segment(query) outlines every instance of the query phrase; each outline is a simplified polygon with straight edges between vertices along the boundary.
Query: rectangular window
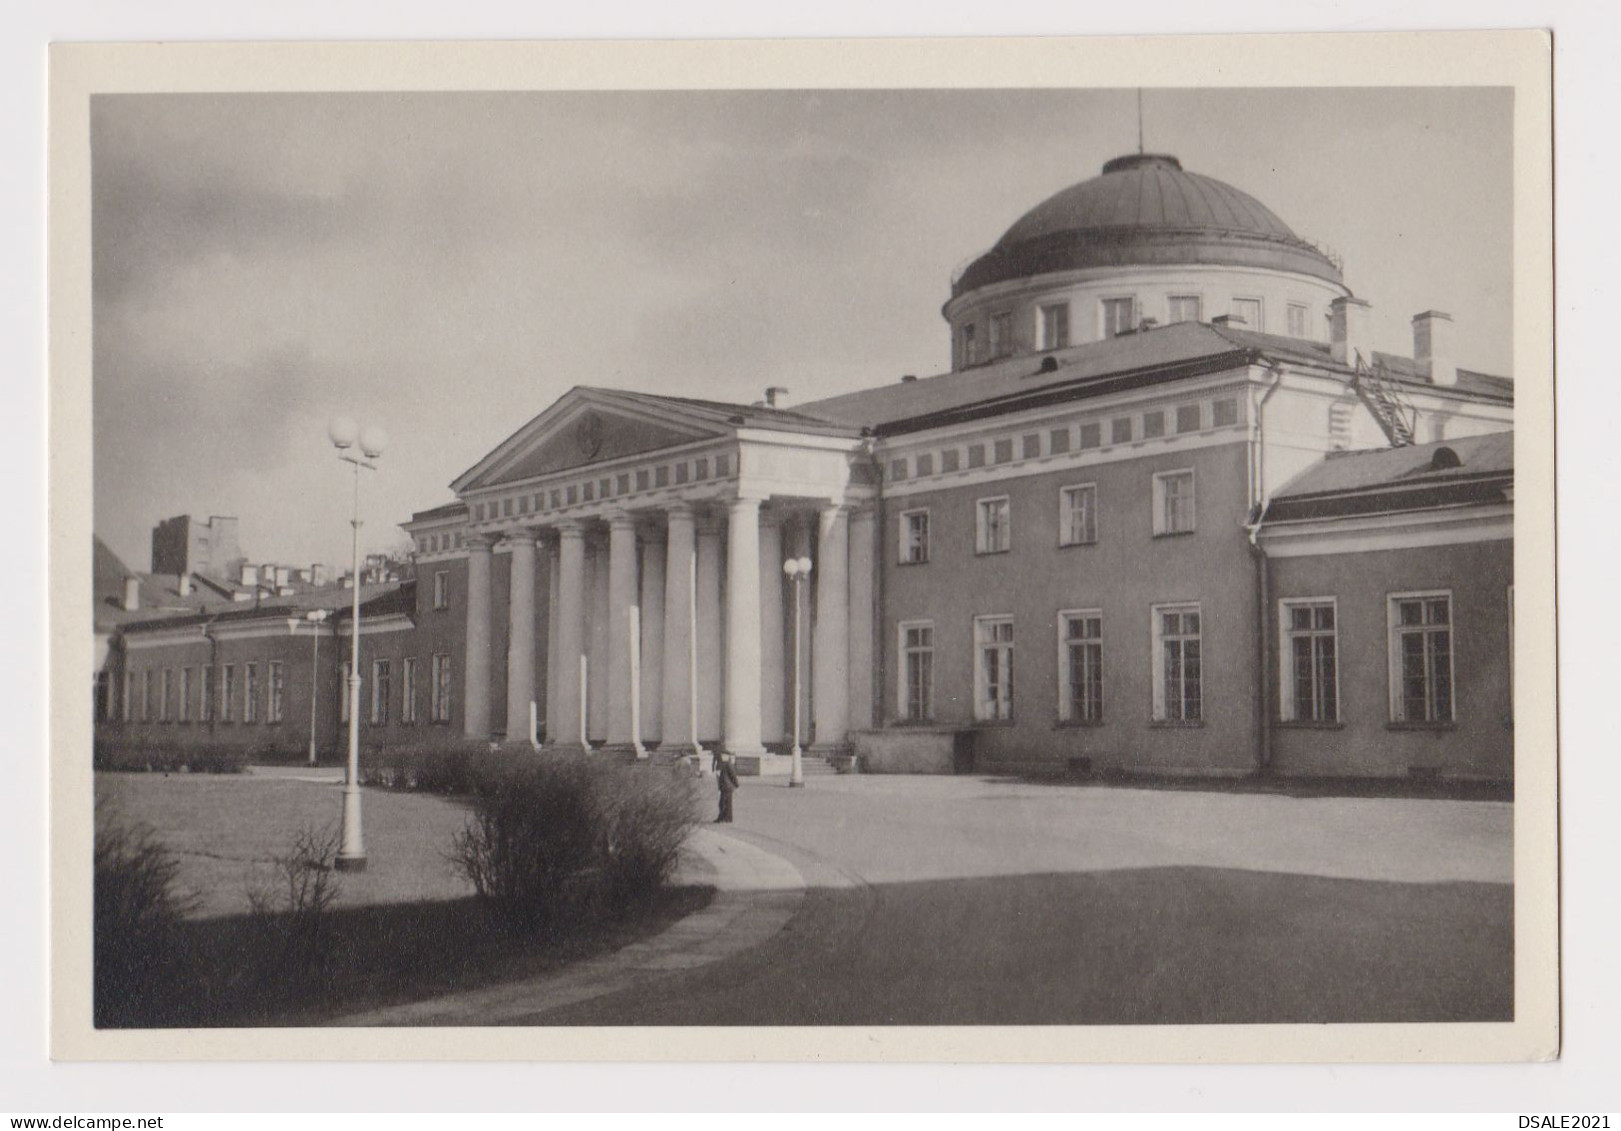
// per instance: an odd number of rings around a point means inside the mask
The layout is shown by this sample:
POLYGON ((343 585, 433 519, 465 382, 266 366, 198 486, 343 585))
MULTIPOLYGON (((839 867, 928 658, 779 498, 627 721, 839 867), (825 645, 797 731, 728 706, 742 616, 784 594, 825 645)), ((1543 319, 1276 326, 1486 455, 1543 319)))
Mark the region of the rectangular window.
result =
POLYGON ((1258 331, 1264 330, 1263 319, 1263 308, 1261 299, 1235 298, 1233 302, 1232 313, 1236 318, 1242 319, 1246 328, 1258 331))
POLYGON ((433 655, 432 662, 431 721, 438 723, 447 723, 451 721, 452 685, 451 655, 442 653, 433 655))
POLYGON ((1178 406, 1175 411, 1175 425, 1177 433, 1197 432, 1201 426, 1201 406, 1196 404, 1178 406))
POLYGON ((985 463, 985 448, 983 444, 975 444, 968 447, 968 467, 971 469, 983 467, 985 463))
POLYGON ((1102 300, 1102 337, 1109 338, 1126 332, 1132 329, 1135 323, 1134 312, 1134 299, 1127 297, 1102 300))
POLYGON ((1094 543, 1097 539, 1097 490, 1095 484, 1083 484, 1061 488, 1060 495, 1060 544, 1065 546, 1094 543))
POLYGON ((244 723, 256 723, 258 719, 258 666, 254 663, 243 664, 244 697, 242 718, 244 723))
POLYGON ((940 454, 941 472, 946 473, 958 471, 960 466, 960 456, 958 450, 954 448, 942 450, 940 454))
POLYGON ((1169 297, 1168 302, 1169 321, 1173 323, 1180 322, 1196 322, 1202 319, 1202 301, 1200 296, 1179 295, 1169 297))
POLYGON ((152 669, 147 669, 142 671, 140 720, 146 722, 151 720, 152 676, 152 669))
POLYGON ((916 473, 918 477, 926 477, 934 474, 934 456, 931 452, 919 454, 916 458, 916 473))
POLYGON ((1095 610, 1060 612, 1059 623, 1060 641, 1059 672, 1060 694, 1059 712, 1061 720, 1082 723, 1100 723, 1103 719, 1102 650, 1101 613, 1095 610))
POLYGON ((1072 435, 1069 428, 1052 429, 1049 434, 1049 449, 1052 454, 1058 454, 1068 452, 1071 448, 1071 441, 1072 435))
POLYGON ((1010 462, 1013 458, 1013 442, 1010 438, 994 440, 993 450, 994 462, 1000 464, 1010 462))
POLYGON ((201 667, 199 671, 199 720, 206 723, 212 721, 214 713, 213 692, 213 669, 209 667, 201 667))
POLYGON ((1163 411, 1146 412, 1143 417, 1143 427, 1142 434, 1145 439, 1165 436, 1165 416, 1163 411))
POLYGON ((961 336, 961 346, 962 362, 964 366, 976 364, 979 360, 976 327, 974 323, 967 323, 962 327, 961 336))
POLYGON ((1303 339, 1307 337, 1308 307, 1304 304, 1290 302, 1287 306, 1287 332, 1289 337, 1303 339))
POLYGON ((1154 718, 1159 721, 1196 722, 1202 720, 1201 619, 1199 605, 1154 606, 1154 650, 1157 661, 1154 668, 1154 718))
POLYGON ((975 719, 982 721, 1010 720, 1013 716, 1013 621, 1011 617, 976 617, 974 621, 975 641, 975 719))
POLYGON ((1218 399, 1212 403, 1212 426, 1217 428, 1230 426, 1236 424, 1238 420, 1238 401, 1233 398, 1218 399))
POLYGON ((1133 420, 1127 417, 1114 419, 1111 423, 1111 443, 1117 444, 1130 442, 1133 438, 1133 420))
POLYGON ((900 519, 899 561, 903 564, 920 564, 929 561, 929 513, 927 509, 901 512, 900 519))
POLYGON ((1280 694, 1281 717, 1285 721, 1330 723, 1338 721, 1337 627, 1336 604, 1332 598, 1280 601, 1281 646, 1282 662, 1280 694))
POLYGON ((169 708, 171 695, 172 677, 172 669, 165 668, 161 670, 160 693, 158 717, 159 722, 166 722, 170 719, 169 708))
POLYGON ((1044 350, 1054 350, 1066 348, 1070 344, 1069 335, 1069 306, 1066 302, 1041 306, 1039 310, 1039 332, 1040 348, 1044 350))
POLYGON ((1081 449, 1101 447, 1101 424, 1097 422, 1081 424, 1079 435, 1081 449))
POLYGON ((1041 440, 1038 434, 1026 434, 1021 441, 1021 456, 1025 459, 1031 459, 1040 457, 1041 440))
POLYGON ((184 723, 190 722, 191 714, 192 669, 188 667, 180 669, 179 681, 178 720, 184 723))
POLYGON ((901 700, 899 706, 901 717, 908 722, 925 722, 933 719, 933 621, 901 623, 900 627, 900 640, 903 665, 903 677, 900 692, 901 700))
POLYGON ((1451 595, 1447 592, 1392 595, 1389 599, 1389 615, 1392 721, 1410 723, 1449 723, 1454 721, 1452 624, 1450 615, 1451 595))
POLYGON ((1010 499, 1006 496, 978 500, 976 528, 976 554, 988 554, 1006 552, 1010 549, 1011 525, 1010 499))
POLYGON ((400 722, 413 725, 417 720, 416 705, 416 671, 417 663, 415 657, 407 657, 402 662, 402 690, 400 716, 400 722))
POLYGON ((1194 473, 1192 468, 1156 474, 1153 478, 1154 531, 1155 535, 1188 533, 1195 529, 1194 473))
POLYGON ((891 481, 904 481, 907 477, 908 464, 906 458, 902 457, 891 460, 890 466, 890 477, 891 481))
POLYGON ((339 705, 339 720, 341 724, 347 724, 350 719, 350 702, 349 685, 351 668, 349 661, 345 661, 340 664, 339 673, 340 682, 337 691, 337 697, 339 705))
POLYGON ((267 666, 267 702, 266 721, 270 723, 278 723, 284 720, 284 687, 283 664, 279 662, 269 662, 267 666))
POLYGON ((372 725, 387 725, 389 717, 390 661, 379 659, 372 662, 372 689, 370 709, 370 721, 372 725))
POLYGON ((220 697, 220 720, 228 723, 233 721, 235 716, 236 682, 236 671, 234 665, 222 665, 221 674, 220 697))
POLYGON ((997 359, 1010 356, 1013 351, 1012 318, 1011 312, 999 312, 991 315, 989 322, 989 344, 992 359, 997 359))
POLYGON ((435 571, 433 578, 433 608, 437 610, 447 609, 449 605, 449 571, 435 571))

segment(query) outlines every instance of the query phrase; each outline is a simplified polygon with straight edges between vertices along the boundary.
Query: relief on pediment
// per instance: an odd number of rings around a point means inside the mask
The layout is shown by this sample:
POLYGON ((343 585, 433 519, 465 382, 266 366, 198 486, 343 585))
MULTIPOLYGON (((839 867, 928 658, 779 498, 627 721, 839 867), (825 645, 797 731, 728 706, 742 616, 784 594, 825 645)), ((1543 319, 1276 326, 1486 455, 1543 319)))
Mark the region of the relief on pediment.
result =
POLYGON ((595 407, 585 409, 552 429, 531 447, 517 454, 494 474, 486 485, 513 482, 711 438, 715 433, 608 411, 595 407))

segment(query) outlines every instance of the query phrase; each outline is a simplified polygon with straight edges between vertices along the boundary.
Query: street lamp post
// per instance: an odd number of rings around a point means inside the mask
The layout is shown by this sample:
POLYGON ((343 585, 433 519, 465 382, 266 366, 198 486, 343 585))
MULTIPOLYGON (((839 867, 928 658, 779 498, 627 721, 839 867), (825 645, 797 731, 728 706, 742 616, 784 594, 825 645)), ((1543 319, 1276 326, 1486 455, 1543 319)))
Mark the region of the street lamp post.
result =
MULTIPOLYGON (((318 667, 320 627, 330 615, 330 611, 324 608, 311 610, 305 614, 304 621, 310 623, 312 630, 312 651, 310 725, 308 760, 312 767, 318 762, 317 748, 317 704, 319 680, 318 667)), ((296 618, 288 618, 289 629, 294 635, 301 621, 296 618)))
POLYGON ((803 787, 802 749, 801 744, 801 716, 803 695, 801 663, 802 649, 801 645, 803 590, 812 570, 812 560, 808 557, 802 557, 784 562, 784 572, 793 584, 795 612, 794 623, 794 696, 792 757, 789 787, 803 787))
POLYGON ((339 850, 334 865, 340 871, 364 871, 367 861, 363 841, 361 800, 359 780, 359 695, 361 684, 359 665, 361 566, 359 542, 359 486, 361 469, 374 470, 386 442, 386 436, 381 429, 371 426, 362 429, 352 420, 340 416, 329 425, 329 438, 343 461, 352 464, 354 471, 352 534, 352 564, 351 655, 347 693, 349 709, 348 753, 339 850), (361 455, 357 456, 348 452, 358 443, 361 455))

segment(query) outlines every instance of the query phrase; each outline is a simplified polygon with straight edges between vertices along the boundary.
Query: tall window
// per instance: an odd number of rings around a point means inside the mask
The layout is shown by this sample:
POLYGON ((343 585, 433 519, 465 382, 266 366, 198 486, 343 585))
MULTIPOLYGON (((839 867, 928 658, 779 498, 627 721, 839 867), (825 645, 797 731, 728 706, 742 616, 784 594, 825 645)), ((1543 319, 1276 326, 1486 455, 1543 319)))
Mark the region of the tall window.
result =
POLYGON ((1101 613, 1095 609, 1060 613, 1060 718, 1066 721, 1088 723, 1101 722, 1103 717, 1102 650, 1101 613))
POLYGON ((1122 298, 1103 299, 1102 305, 1103 337, 1112 337, 1132 329, 1134 325, 1134 300, 1128 297, 1122 298))
POLYGON ((192 668, 186 667, 180 669, 179 679, 178 720, 188 724, 191 720, 191 712, 192 668))
POLYGON ((928 561, 930 548, 929 533, 929 512, 925 509, 902 512, 900 516, 900 536, 899 559, 902 564, 920 564, 928 561))
POLYGON ((433 578, 433 609, 445 609, 449 607, 449 571, 435 571, 433 578))
POLYGON ((1194 722, 1202 719, 1201 617, 1198 604, 1154 607, 1154 648, 1156 659, 1154 674, 1154 719, 1161 721, 1194 722))
POLYGON ((1263 307, 1261 299, 1243 298, 1235 298, 1233 302, 1232 315, 1242 319, 1247 328, 1259 331, 1264 329, 1263 320, 1263 307))
POLYGON ((133 710, 132 698, 134 688, 133 673, 126 669, 123 677, 121 709, 121 715, 122 721, 127 722, 131 721, 133 710))
POLYGON ((212 721, 214 714, 213 691, 213 668, 208 665, 199 669, 199 721, 206 723, 212 721))
POLYGON ((152 669, 145 669, 142 673, 141 696, 141 708, 140 713, 141 721, 146 722, 151 720, 152 674, 152 669))
POLYGON ((1097 538, 1096 484, 1084 484, 1062 488, 1060 495, 1060 544, 1066 546, 1093 543, 1097 538))
POLYGON ((1168 304, 1169 321, 1173 323, 1180 322, 1196 322, 1202 319, 1202 302, 1200 296, 1174 295, 1169 297, 1168 304))
POLYGON ((933 718, 933 668, 934 646, 932 621, 904 623, 900 625, 901 647, 903 670, 900 710, 903 719, 912 722, 924 722, 933 718))
POLYGON ((1286 721, 1313 722, 1338 722, 1337 630, 1336 605, 1332 598, 1280 602, 1283 637, 1284 669, 1281 673, 1281 716, 1286 721))
POLYGON ((231 722, 235 719, 236 673, 235 665, 228 664, 222 666, 221 673, 220 700, 220 719, 224 722, 231 722))
POLYGON ((442 653, 432 656, 432 682, 431 720, 437 723, 448 723, 451 719, 451 655, 442 653))
POLYGON ((1041 306, 1039 310, 1040 348, 1044 350, 1053 350, 1065 348, 1070 344, 1069 323, 1069 303, 1059 303, 1041 306))
POLYGON ((1195 528, 1194 472, 1190 469, 1155 474, 1153 481, 1154 531, 1156 535, 1192 532, 1195 528))
POLYGON ((254 663, 245 663, 243 667, 244 696, 242 717, 244 723, 254 723, 258 721, 258 666, 254 663))
POLYGON ((1011 522, 1010 501, 1007 496, 979 500, 977 506, 976 537, 976 552, 980 554, 1002 553, 1009 550, 1011 534, 1010 529, 1011 522))
POLYGON ((416 703, 416 676, 417 662, 414 657, 407 657, 402 662, 402 691, 400 715, 400 722, 413 725, 417 720, 416 703))
POLYGON ((991 315, 989 322, 989 342, 992 359, 1001 358, 1011 355, 1013 351, 1012 328, 1012 312, 999 312, 991 315))
POLYGON ((975 718, 982 721, 1010 720, 1013 716, 1013 621, 1011 617, 977 617, 974 622, 975 636, 975 718))
POLYGON ((1295 303, 1289 303, 1286 308, 1287 318, 1287 332, 1289 337, 1302 339, 1307 338, 1308 308, 1305 304, 1295 303))
POLYGON ((372 688, 370 721, 372 725, 386 725, 389 717, 390 663, 387 659, 374 660, 372 667, 372 688))
POLYGON ((965 323, 961 331, 961 349, 962 363, 967 366, 978 362, 978 350, 977 331, 974 323, 965 323))
POLYGON ((347 724, 350 719, 350 696, 349 687, 351 668, 349 661, 343 661, 339 668, 340 682, 337 694, 339 705, 339 718, 340 724, 347 724))
POLYGON ((266 718, 268 723, 278 723, 283 721, 284 707, 284 687, 283 666, 281 662, 269 662, 267 668, 267 705, 266 718))
POLYGON ((171 696, 172 676, 172 669, 165 668, 161 670, 160 695, 158 710, 158 718, 161 723, 169 720, 169 705, 171 696))
POLYGON ((1389 602, 1392 719, 1397 722, 1433 723, 1454 721, 1452 628, 1450 612, 1450 592, 1393 595, 1389 602))

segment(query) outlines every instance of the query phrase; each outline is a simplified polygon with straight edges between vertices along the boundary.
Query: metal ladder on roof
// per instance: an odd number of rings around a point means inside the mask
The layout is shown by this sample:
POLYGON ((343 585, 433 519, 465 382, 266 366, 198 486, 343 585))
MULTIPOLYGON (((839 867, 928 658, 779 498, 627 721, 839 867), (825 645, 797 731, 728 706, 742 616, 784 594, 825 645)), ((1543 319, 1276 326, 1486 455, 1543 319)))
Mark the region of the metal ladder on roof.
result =
POLYGON ((1416 411, 1391 378, 1388 368, 1382 360, 1376 358, 1371 365, 1358 350, 1355 359, 1355 374, 1352 384, 1358 396, 1367 407, 1380 425, 1391 447, 1409 446, 1413 443, 1416 424, 1416 411))

